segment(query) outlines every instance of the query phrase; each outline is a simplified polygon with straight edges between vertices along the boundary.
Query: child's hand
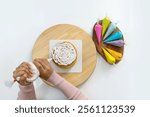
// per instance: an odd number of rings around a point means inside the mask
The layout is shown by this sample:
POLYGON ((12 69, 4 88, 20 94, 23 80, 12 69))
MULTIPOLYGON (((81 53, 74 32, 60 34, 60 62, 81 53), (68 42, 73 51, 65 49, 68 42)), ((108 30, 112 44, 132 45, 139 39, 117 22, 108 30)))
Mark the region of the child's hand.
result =
POLYGON ((18 83, 24 86, 31 84, 29 82, 28 83, 26 79, 32 77, 32 72, 31 71, 30 64, 29 64, 25 62, 24 62, 20 65, 19 65, 13 73, 13 76, 14 80, 18 80, 17 79, 19 76, 20 78, 18 82, 18 83))
POLYGON ((33 62, 39 71, 40 73, 40 77, 45 80, 49 80, 47 79, 50 78, 50 77, 53 72, 53 70, 49 63, 47 59, 35 59, 33 62))

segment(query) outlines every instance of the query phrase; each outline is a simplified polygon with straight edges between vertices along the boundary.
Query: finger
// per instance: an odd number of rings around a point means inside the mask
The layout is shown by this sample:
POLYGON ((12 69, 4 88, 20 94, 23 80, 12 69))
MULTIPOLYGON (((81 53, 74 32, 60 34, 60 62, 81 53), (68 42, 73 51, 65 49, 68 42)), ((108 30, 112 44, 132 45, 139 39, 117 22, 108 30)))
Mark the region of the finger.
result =
POLYGON ((20 78, 20 81, 25 81, 26 79, 27 77, 28 79, 28 75, 27 74, 23 74, 20 78))
POLYGON ((18 77, 13 81, 19 81, 20 79, 20 77, 18 77))
POLYGON ((35 59, 33 62, 34 64, 40 72, 43 72, 44 70, 43 66, 37 61, 35 59))
POLYGON ((33 75, 34 74, 28 74, 28 78, 31 78, 33 75))
POLYGON ((28 74, 32 74, 32 72, 30 66, 29 67, 28 63, 23 62, 20 66, 16 68, 16 72, 23 71, 27 72, 28 74))
POLYGON ((16 80, 17 77, 20 77, 24 74, 26 73, 23 71, 16 72, 16 70, 13 74, 13 76, 16 80))
POLYGON ((23 71, 23 70, 31 74, 32 74, 32 70, 27 67, 23 66, 21 66, 15 70, 18 72, 19 71, 23 71))
POLYGON ((18 82, 22 85, 26 85, 27 81, 26 79, 28 78, 27 75, 28 74, 24 74, 21 78, 20 76, 20 80, 18 82))
POLYGON ((17 68, 24 67, 28 69, 31 69, 31 67, 29 63, 25 62, 21 63, 21 65, 17 68))
POLYGON ((41 59, 41 62, 42 60, 45 65, 49 65, 49 63, 47 59, 41 59))
POLYGON ((30 69, 27 69, 23 67, 21 68, 17 70, 16 69, 16 73, 14 73, 14 77, 17 77, 15 76, 18 72, 19 74, 18 75, 22 75, 22 72, 22 71, 27 74, 28 74, 28 77, 32 77, 33 75, 34 74, 30 71, 28 70, 30 69), (21 73, 21 74, 20 74, 20 73, 21 73))
POLYGON ((21 65, 17 67, 16 70, 23 69, 21 68, 29 69, 28 66, 24 65, 21 65))
POLYGON ((26 83, 26 79, 28 78, 28 75, 27 74, 23 74, 20 78, 19 83, 24 84, 25 81, 26 83))
POLYGON ((40 60, 42 65, 43 65, 44 69, 50 69, 50 65, 47 59, 42 59, 40 60))
POLYGON ((27 62, 24 62, 20 64, 23 65, 28 65, 26 66, 30 67, 30 64, 27 62))
POLYGON ((28 69, 24 67, 20 67, 20 68, 15 71, 17 72, 24 71, 29 74, 32 74, 31 70, 28 69))
POLYGON ((32 74, 28 74, 28 73, 24 71, 20 71, 18 72, 14 72, 13 76, 16 81, 17 76, 18 77, 21 77, 25 74, 27 74, 27 78, 28 76, 29 78, 33 76, 32 74))
POLYGON ((41 59, 39 58, 40 59, 35 59, 35 61, 37 61, 40 65, 41 63, 41 65, 43 68, 44 70, 44 67, 42 63, 43 63, 41 59))
POLYGON ((50 65, 47 59, 39 59, 39 61, 42 65, 45 70, 50 68, 50 65))
POLYGON ((40 63, 43 68, 44 68, 42 59, 38 58, 40 59, 35 59, 35 61, 39 63, 39 65, 40 63))
POLYGON ((32 75, 33 74, 31 70, 23 68, 19 70, 21 71, 25 71, 27 74, 32 75))
POLYGON ((46 64, 46 63, 45 59, 40 59, 36 60, 39 61, 44 67, 46 64))

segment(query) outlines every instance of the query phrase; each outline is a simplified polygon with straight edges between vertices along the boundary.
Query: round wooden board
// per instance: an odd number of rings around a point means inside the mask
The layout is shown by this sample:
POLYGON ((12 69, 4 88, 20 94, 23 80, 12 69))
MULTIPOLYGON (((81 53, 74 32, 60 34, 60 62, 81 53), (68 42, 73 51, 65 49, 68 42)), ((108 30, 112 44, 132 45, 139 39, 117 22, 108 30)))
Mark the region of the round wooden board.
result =
MULTIPOLYGON (((93 28, 93 40, 95 44, 96 48, 98 52, 105 60, 107 63, 107 61, 103 52, 102 48, 100 47, 108 48, 116 51, 122 53, 122 56, 124 51, 124 46, 120 47, 115 46, 103 43, 103 36, 102 38, 99 45, 98 44, 96 33, 94 28, 96 24, 96 22, 93 28)), ((111 35, 118 31, 119 31, 121 30, 117 27, 116 29, 111 35)), ((100 25, 102 21, 100 19, 99 23, 100 25)), ((117 63, 116 64, 120 62, 120 60, 115 62, 117 63)), ((124 36, 122 39, 124 40, 124 36)))
MULTIPOLYGON (((59 24, 49 28, 42 33, 39 37, 35 43, 35 44, 32 51, 32 59, 39 58, 48 58, 49 56, 49 40, 55 40, 53 39, 60 40, 72 40, 81 39, 82 41, 82 72, 80 73, 60 73, 60 75, 75 86, 78 86, 85 82, 90 76, 94 70, 96 65, 97 58, 95 45, 94 44, 91 38, 85 31, 78 27, 73 25, 67 24, 59 24)), ((44 81, 45 82, 50 85, 48 82, 44 81)))

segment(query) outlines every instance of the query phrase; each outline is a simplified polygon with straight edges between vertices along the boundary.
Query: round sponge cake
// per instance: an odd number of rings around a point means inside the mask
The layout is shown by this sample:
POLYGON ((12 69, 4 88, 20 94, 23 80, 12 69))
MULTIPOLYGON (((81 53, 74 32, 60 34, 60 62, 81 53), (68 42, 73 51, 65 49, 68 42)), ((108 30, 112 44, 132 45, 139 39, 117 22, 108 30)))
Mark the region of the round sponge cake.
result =
POLYGON ((77 58, 77 51, 75 47, 72 43, 65 41, 61 42, 60 42, 55 45, 52 49, 51 56, 52 54, 53 61, 55 64, 62 68, 69 68, 73 66, 76 62, 77 58))

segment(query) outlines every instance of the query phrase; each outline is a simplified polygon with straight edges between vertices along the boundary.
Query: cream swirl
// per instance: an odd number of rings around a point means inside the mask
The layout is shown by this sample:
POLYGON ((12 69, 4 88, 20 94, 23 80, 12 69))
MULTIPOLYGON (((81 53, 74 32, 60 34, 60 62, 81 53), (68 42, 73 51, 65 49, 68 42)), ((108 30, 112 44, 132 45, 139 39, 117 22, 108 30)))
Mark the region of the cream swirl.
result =
POLYGON ((59 65, 66 65, 64 66, 69 65, 74 62, 77 56, 77 54, 74 46, 69 42, 63 41, 65 42, 60 42, 55 45, 52 49, 52 54, 51 52, 52 58, 56 64, 57 63, 59 65))

